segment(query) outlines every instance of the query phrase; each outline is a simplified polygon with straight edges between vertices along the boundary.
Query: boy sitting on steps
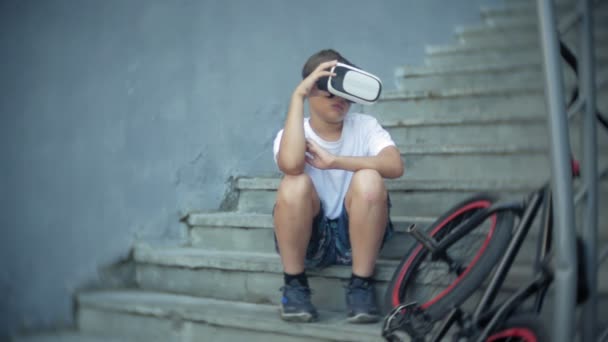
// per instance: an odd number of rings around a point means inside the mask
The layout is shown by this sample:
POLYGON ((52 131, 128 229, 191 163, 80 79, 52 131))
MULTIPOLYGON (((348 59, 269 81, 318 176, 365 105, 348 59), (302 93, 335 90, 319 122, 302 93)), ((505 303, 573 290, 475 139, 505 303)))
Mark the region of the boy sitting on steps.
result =
POLYGON ((273 212, 276 244, 283 265, 285 282, 280 307, 280 318, 289 321, 311 322, 319 317, 309 298, 311 294, 304 268, 320 268, 335 264, 352 266, 352 275, 346 290, 346 302, 349 322, 356 323, 376 322, 380 318, 372 278, 377 257, 382 244, 392 233, 393 228, 389 216, 390 201, 384 182, 384 178, 398 178, 403 174, 404 168, 400 153, 387 131, 382 128, 374 117, 362 114, 348 113, 351 103, 345 99, 319 89, 316 84, 320 78, 330 76, 330 69, 338 62, 351 64, 334 50, 323 50, 309 57, 302 70, 303 79, 293 92, 284 127, 276 136, 273 151, 277 165, 284 174, 278 189, 275 207, 273 212), (304 118, 304 99, 309 101, 310 117, 304 118))

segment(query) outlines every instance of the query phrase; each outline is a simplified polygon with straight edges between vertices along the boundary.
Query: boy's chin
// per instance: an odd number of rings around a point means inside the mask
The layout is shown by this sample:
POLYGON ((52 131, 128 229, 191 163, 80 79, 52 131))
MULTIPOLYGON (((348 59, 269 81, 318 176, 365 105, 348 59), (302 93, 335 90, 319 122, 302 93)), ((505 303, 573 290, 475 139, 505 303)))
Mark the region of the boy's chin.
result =
POLYGON ((332 111, 330 111, 330 112, 318 115, 317 115, 321 120, 326 122, 329 123, 339 123, 343 122, 348 113, 348 112, 344 113, 332 111))
POLYGON ((343 121, 347 114, 348 113, 331 113, 327 115, 326 114, 325 118, 328 122, 335 123, 339 123, 343 121))

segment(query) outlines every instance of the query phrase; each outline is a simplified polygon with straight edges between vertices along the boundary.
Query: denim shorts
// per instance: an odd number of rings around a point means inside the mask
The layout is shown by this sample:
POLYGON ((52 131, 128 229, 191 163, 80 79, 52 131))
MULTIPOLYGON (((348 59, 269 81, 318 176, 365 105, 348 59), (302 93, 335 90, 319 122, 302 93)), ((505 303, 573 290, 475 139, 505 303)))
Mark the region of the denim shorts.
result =
MULTIPOLYGON (((349 224, 348 215, 344 203, 340 216, 334 219, 330 219, 325 216, 322 204, 320 210, 313 220, 312 235, 306 251, 305 266, 308 269, 314 269, 323 268, 332 265, 352 265, 352 255, 348 228, 349 224)), ((390 219, 390 209, 391 205, 389 197, 388 202, 388 218, 381 247, 392 237, 394 230, 393 224, 390 219)), ((276 252, 280 253, 275 233, 274 239, 276 252)))

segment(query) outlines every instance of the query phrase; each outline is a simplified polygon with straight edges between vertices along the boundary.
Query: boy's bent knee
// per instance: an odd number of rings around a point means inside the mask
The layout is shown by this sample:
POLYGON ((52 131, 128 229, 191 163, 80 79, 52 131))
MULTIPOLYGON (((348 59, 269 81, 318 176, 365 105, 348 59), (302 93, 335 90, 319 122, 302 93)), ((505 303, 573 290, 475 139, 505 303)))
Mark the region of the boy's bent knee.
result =
POLYGON ((287 201, 287 202, 304 200, 309 199, 314 199, 315 194, 316 194, 312 180, 307 174, 295 175, 285 175, 281 181, 277 193, 277 201, 287 201))
POLYGON ((367 169, 354 172, 349 191, 354 195, 364 196, 365 199, 369 201, 386 201, 387 193, 383 177, 375 170, 367 169))
POLYGON ((354 172, 353 176, 353 180, 357 180, 367 182, 375 182, 384 184, 384 180, 383 178, 378 171, 371 169, 364 169, 354 172))

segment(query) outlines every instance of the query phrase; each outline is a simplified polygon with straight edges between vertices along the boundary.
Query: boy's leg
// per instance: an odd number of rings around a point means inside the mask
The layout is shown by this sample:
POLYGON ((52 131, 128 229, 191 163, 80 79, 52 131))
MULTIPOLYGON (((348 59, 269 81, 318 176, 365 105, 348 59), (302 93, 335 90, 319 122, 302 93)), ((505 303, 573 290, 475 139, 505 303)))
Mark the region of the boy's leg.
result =
POLYGON ((320 210, 320 201, 311 179, 308 175, 303 174, 297 176, 285 175, 280 184, 278 189, 276 203, 274 211, 274 223, 276 238, 285 274, 298 274, 304 272, 304 267, 307 247, 311 237, 313 224, 313 219, 320 210))
POLYGON ((348 217, 348 227, 352 258, 352 277, 347 287, 346 300, 348 311, 348 321, 352 323, 370 323, 378 321, 380 317, 375 294, 375 289, 372 278, 377 257, 384 238, 387 224, 389 219, 388 214, 388 195, 383 179, 376 170, 359 170, 353 176, 345 200, 345 206, 348 217))
POLYGON ((345 200, 345 206, 348 216, 350 241, 352 250, 352 269, 354 274, 361 277, 372 277, 374 270, 375 264, 384 235, 388 219, 388 208, 387 191, 382 177, 376 170, 361 170, 354 173, 345 200))
POLYGON ((316 309, 310 301, 310 291, 305 273, 305 261, 307 249, 312 235, 314 217, 320 212, 320 201, 309 175, 303 174, 296 176, 286 175, 282 180, 278 190, 276 204, 274 210, 274 218, 275 236, 284 269, 285 284, 281 289, 283 293, 279 310, 281 318, 286 321, 307 322, 316 320, 318 316, 316 309))

